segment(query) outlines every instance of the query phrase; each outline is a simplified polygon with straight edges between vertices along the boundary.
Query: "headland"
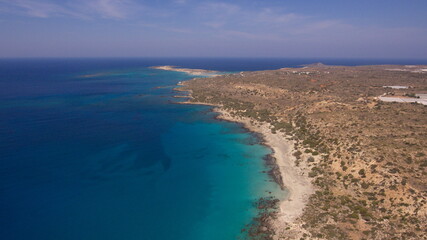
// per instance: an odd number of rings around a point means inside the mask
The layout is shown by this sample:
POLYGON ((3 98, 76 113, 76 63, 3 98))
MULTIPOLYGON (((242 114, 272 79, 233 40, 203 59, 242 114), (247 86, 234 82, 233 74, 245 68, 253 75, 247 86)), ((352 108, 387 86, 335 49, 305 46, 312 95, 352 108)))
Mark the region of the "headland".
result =
POLYGON ((423 102, 427 92, 427 66, 329 66, 317 64, 298 68, 287 68, 267 71, 245 72, 206 79, 195 79, 185 82, 180 89, 190 94, 189 103, 214 105, 223 119, 244 123, 247 128, 263 134, 266 142, 273 150, 285 186, 290 192, 289 198, 281 201, 279 212, 263 219, 273 231, 266 239, 421 239, 427 236, 427 183, 425 179, 427 163, 427 110, 423 102), (384 97, 411 99, 411 101, 383 101, 384 97))
POLYGON ((168 71, 173 71, 186 73, 190 75, 199 76, 207 76, 211 77, 218 76, 222 75, 217 71, 213 71, 209 70, 198 69, 182 68, 174 66, 170 66, 166 65, 168 66, 155 66, 150 68, 156 69, 168 71))

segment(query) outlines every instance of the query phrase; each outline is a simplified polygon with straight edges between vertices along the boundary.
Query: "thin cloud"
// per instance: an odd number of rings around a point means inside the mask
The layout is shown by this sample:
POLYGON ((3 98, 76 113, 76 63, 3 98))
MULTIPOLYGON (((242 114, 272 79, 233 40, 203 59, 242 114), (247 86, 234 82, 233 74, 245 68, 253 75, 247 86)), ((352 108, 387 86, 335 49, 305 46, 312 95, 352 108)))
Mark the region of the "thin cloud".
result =
POLYGON ((223 27, 226 23, 226 21, 208 21, 210 22, 205 22, 204 25, 205 25, 212 28, 218 29, 223 27))
POLYGON ((253 40, 273 41, 283 40, 284 39, 273 34, 259 34, 241 31, 229 30, 226 31, 222 32, 222 35, 228 37, 234 38, 237 37, 253 40))
POLYGON ((40 18, 63 17, 90 19, 98 17, 113 19, 124 19, 129 17, 136 11, 141 10, 142 6, 131 0, 91 0, 65 1, 59 4, 52 1, 40 0, 0 0, 0 4, 4 5, 9 13, 15 13, 32 17, 40 18))
MULTIPOLYGON (((310 17, 290 12, 280 11, 276 9, 267 8, 259 9, 250 8, 233 4, 223 3, 205 3, 198 8, 199 12, 198 11, 199 17, 203 19, 202 24, 212 29, 219 30, 226 30, 238 32, 244 32, 254 34, 266 34, 273 31, 277 33, 282 33, 288 29, 292 29, 310 20, 310 17)), ((242 33, 242 37, 246 36, 242 33)))
POLYGON ((87 6, 89 10, 97 12, 101 17, 108 18, 124 19, 131 15, 132 11, 129 7, 130 6, 134 6, 135 8, 135 3, 131 2, 132 1, 118 0, 97 0, 95 1, 91 1, 87 3, 87 6))
POLYGON ((174 0, 173 2, 177 4, 187 4, 187 0, 174 0))
POLYGON ((244 15, 245 13, 241 11, 241 7, 237 5, 233 4, 218 2, 210 2, 208 3, 203 3, 198 6, 193 10, 193 14, 198 18, 203 19, 202 24, 207 27, 211 29, 220 30, 225 29, 236 24, 236 17, 244 15))
POLYGON ((47 18, 53 16, 62 16, 71 14, 66 9, 58 5, 49 2, 41 1, 36 1, 20 0, 10 1, 4 0, 6 1, 0 1, 0 3, 5 4, 8 10, 12 12, 16 12, 27 15, 32 17, 43 18, 47 18))
POLYGON ((292 31, 291 30, 292 34, 316 34, 320 32, 321 33, 325 31, 332 31, 330 30, 343 31, 341 30, 350 31, 355 30, 355 27, 349 24, 342 23, 341 21, 335 20, 321 20, 323 21, 319 21, 309 22, 303 25, 292 31))
POLYGON ((265 8, 258 14, 256 19, 257 21, 272 24, 287 24, 291 22, 297 21, 301 21, 306 19, 309 17, 294 13, 283 13, 277 12, 269 8, 265 8))
POLYGON ((184 34, 194 33, 191 30, 183 28, 163 28, 162 30, 171 32, 180 33, 186 33, 184 34))
POLYGON ((208 16, 213 17, 223 17, 230 16, 239 12, 241 8, 237 5, 233 4, 218 2, 211 2, 209 3, 204 3, 200 5, 197 9, 197 11, 199 11, 208 16))

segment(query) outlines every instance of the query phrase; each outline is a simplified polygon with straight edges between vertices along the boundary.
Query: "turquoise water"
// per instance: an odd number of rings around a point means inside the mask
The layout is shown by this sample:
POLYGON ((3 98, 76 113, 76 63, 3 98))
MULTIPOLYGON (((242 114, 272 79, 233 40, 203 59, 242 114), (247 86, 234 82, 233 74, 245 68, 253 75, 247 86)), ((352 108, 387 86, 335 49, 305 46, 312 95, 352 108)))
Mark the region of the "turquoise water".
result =
POLYGON ((117 60, 106 61, 52 60, 29 60, 25 61, 4 61, 0 63, 0 236, 4 239, 225 239, 246 238, 241 231, 257 213, 254 203, 260 198, 274 194, 281 195, 280 189, 266 173, 268 169, 262 158, 271 151, 258 143, 258 139, 237 124, 217 120, 209 107, 203 106, 175 104, 173 89, 178 82, 192 78, 186 74, 145 68, 155 64, 151 62, 127 63, 117 60))

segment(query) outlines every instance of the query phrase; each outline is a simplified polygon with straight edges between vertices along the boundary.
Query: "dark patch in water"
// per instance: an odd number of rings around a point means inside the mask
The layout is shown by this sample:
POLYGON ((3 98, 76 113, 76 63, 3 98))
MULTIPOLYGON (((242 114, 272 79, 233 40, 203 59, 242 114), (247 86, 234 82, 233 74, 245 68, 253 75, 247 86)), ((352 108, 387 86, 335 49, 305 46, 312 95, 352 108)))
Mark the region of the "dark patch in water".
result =
POLYGON ((242 232, 247 232, 249 239, 254 240, 269 240, 273 239, 274 234, 274 230, 272 226, 272 221, 276 220, 279 210, 279 206, 280 200, 276 198, 272 197, 262 197, 255 202, 254 205, 258 211, 257 215, 250 224, 246 225, 246 228, 242 229, 242 232))

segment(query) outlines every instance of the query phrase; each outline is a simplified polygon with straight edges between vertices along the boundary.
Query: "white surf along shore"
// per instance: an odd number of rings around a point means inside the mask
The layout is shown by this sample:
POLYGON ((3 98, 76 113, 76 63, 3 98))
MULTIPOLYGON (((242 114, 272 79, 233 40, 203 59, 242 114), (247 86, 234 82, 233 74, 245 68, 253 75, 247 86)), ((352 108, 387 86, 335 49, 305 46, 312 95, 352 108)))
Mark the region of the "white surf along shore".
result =
MULTIPOLYGON (((250 131, 258 133, 262 136, 265 144, 273 150, 272 157, 274 157, 279 168, 283 184, 288 192, 285 199, 280 199, 279 212, 276 220, 270 223, 275 232, 275 239, 279 239, 280 236, 291 234, 300 235, 305 231, 302 227, 302 221, 299 221, 299 218, 302 214, 310 196, 315 190, 310 178, 308 176, 309 168, 305 165, 303 160, 297 167, 295 163, 296 158, 292 154, 295 145, 294 141, 287 139, 288 136, 281 132, 272 133, 270 124, 259 122, 253 119, 232 115, 231 113, 220 106, 207 103, 190 101, 180 102, 181 104, 196 104, 214 106, 213 111, 219 113, 218 118, 223 120, 240 123, 250 131)), ((158 69, 172 71, 176 71, 177 68, 167 66, 163 67, 155 67, 158 69)), ((188 91, 188 98, 192 100, 191 91, 188 91)), ((185 82, 178 84, 185 87, 185 82)), ((196 72, 200 73, 197 68, 196 72)))

